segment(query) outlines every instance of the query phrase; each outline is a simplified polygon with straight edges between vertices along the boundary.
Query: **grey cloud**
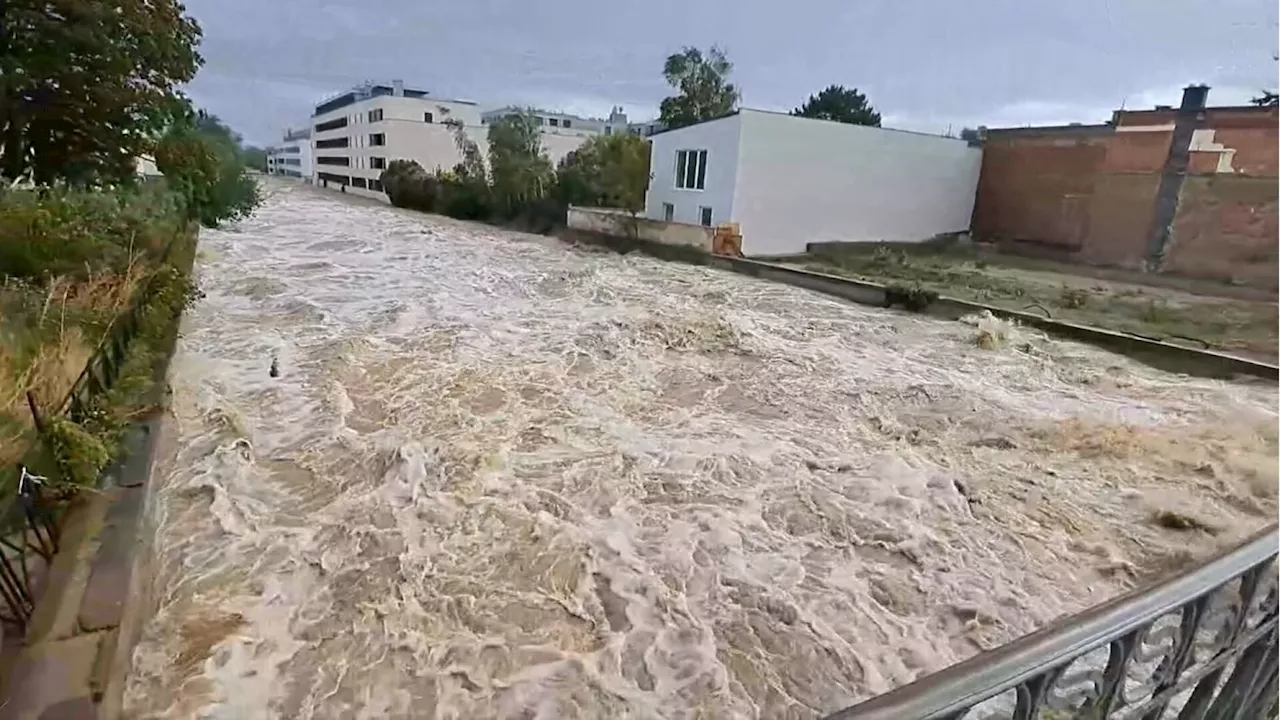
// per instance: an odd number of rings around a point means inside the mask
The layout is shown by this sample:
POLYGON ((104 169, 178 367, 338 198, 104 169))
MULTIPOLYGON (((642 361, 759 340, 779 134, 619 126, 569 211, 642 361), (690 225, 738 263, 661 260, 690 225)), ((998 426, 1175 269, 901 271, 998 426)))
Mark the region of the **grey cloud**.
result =
POLYGON ((1177 103, 1179 88, 1192 81, 1213 84, 1212 103, 1241 102, 1256 88, 1276 85, 1276 5, 1274 0, 1083 0, 1054 4, 1021 0, 916 0, 793 0, 781 4, 732 0, 653 0, 643 3, 601 3, 596 0, 562 0, 552 3, 482 1, 439 3, 406 0, 190 0, 188 9, 204 26, 207 65, 190 89, 191 95, 255 142, 271 142, 285 126, 305 123, 311 105, 322 96, 367 79, 399 79, 441 95, 473 99, 487 106, 521 103, 599 114, 620 103, 636 118, 651 115, 668 91, 660 75, 663 58, 683 45, 724 45, 735 64, 734 80, 742 87, 744 105, 787 110, 824 85, 835 83, 861 87, 892 124, 937 132, 949 127, 1102 120, 1121 104, 1177 103))

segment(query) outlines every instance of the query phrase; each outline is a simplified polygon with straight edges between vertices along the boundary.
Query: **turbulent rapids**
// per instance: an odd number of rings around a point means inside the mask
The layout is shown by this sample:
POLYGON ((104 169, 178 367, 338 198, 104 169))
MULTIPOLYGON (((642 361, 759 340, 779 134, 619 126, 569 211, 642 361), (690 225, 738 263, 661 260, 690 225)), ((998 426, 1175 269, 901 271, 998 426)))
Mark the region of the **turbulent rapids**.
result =
POLYGON ((554 240, 400 211, 302 186, 271 185, 269 201, 250 221, 202 236, 198 273, 206 298, 188 314, 171 372, 173 429, 152 483, 154 615, 135 654, 125 713, 136 718, 282 719, 481 718, 813 718, 910 681, 1196 560, 1264 525, 1275 513, 1275 386, 1190 379, 1160 372, 1091 348, 1020 330, 993 350, 978 346, 975 327, 847 304, 802 290, 705 268, 574 248, 554 240), (1172 530, 1152 518, 1174 512, 1207 529, 1172 530))

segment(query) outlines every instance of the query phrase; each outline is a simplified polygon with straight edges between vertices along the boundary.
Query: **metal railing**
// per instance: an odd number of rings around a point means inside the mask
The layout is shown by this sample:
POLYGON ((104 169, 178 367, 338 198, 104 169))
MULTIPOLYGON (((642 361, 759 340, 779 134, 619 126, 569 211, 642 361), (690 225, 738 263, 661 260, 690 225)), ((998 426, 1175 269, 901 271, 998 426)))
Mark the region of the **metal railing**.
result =
MULTIPOLYGON (((49 564, 58 550, 57 506, 59 498, 53 497, 44 486, 49 479, 75 482, 66 462, 46 440, 48 420, 33 394, 28 391, 27 400, 36 432, 36 441, 27 457, 37 468, 21 463, 14 468, 14 481, 5 484, 0 494, 0 621, 24 631, 34 609, 35 591, 30 566, 33 554, 49 564)), ((154 273, 131 300, 129 307, 115 318, 69 392, 52 410, 53 415, 64 415, 77 424, 84 422, 91 410, 94 397, 109 390, 115 383, 127 359, 129 346, 137 335, 141 312, 155 291, 157 278, 154 273)), ((176 241, 170 242, 158 257, 158 266, 165 266, 176 241)))
POLYGON ((1121 597, 920 680, 831 715, 827 720, 943 720, 1119 718, 1198 720, 1258 720, 1277 717, 1277 553, 1280 531, 1274 526, 1207 563, 1157 585, 1121 597))

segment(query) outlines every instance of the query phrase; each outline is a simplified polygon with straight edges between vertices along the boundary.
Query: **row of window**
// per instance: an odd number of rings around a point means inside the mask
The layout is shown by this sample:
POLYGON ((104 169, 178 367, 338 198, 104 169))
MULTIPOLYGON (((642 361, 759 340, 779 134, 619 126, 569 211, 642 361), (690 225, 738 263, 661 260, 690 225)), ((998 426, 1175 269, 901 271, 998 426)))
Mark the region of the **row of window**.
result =
MULTIPOLYGON (((545 124, 551 127, 557 127, 569 129, 573 127, 571 118, 546 118, 536 115, 531 116, 534 124, 540 126, 545 124)), ((487 124, 493 121, 489 118, 482 118, 482 124, 487 124)), ((506 116, 508 117, 516 115, 516 113, 512 113, 506 116)))
POLYGON ((707 150, 678 150, 676 156, 675 185, 676 189, 684 189, 703 190, 705 186, 707 155, 707 150))
POLYGON ((315 132, 321 132, 346 127, 348 124, 348 120, 346 116, 315 124, 315 132))
MULTIPOLYGON (((713 211, 711 207, 705 206, 699 206, 699 213, 700 221, 703 226, 711 227, 713 218, 713 211)), ((663 202, 664 221, 671 222, 674 220, 675 206, 671 203, 663 202)))
POLYGON ((318 165, 339 166, 350 166, 350 157, 346 156, 316 156, 316 162, 318 165))
POLYGON ((350 186, 379 192, 383 192, 383 186, 380 179, 367 179, 321 172, 316 177, 326 186, 330 183, 342 186, 350 186))
POLYGON ((315 141, 315 147, 318 149, 345 148, 349 146, 350 137, 341 137, 339 138, 335 138, 315 141))

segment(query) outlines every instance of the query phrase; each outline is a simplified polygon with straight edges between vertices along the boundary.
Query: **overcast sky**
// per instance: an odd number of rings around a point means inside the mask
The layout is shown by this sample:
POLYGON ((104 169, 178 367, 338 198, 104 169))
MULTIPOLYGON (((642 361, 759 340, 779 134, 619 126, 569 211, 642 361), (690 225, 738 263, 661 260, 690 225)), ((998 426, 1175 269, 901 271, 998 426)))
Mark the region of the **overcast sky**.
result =
POLYGON ((1182 86, 1196 81, 1211 84, 1210 104, 1242 104, 1262 86, 1276 86, 1277 0, 898 0, 620 0, 187 0, 187 9, 203 25, 205 66, 188 90, 197 104, 214 112, 254 143, 272 143, 287 126, 305 126, 313 105, 324 96, 366 80, 400 80, 436 95, 475 100, 485 109, 515 103, 590 115, 605 115, 613 104, 622 105, 633 120, 649 119, 669 91, 660 74, 664 58, 685 45, 726 47, 746 107, 787 111, 829 83, 857 87, 867 93, 888 126, 939 132, 948 128, 1102 121, 1114 108, 1177 104, 1182 86))

